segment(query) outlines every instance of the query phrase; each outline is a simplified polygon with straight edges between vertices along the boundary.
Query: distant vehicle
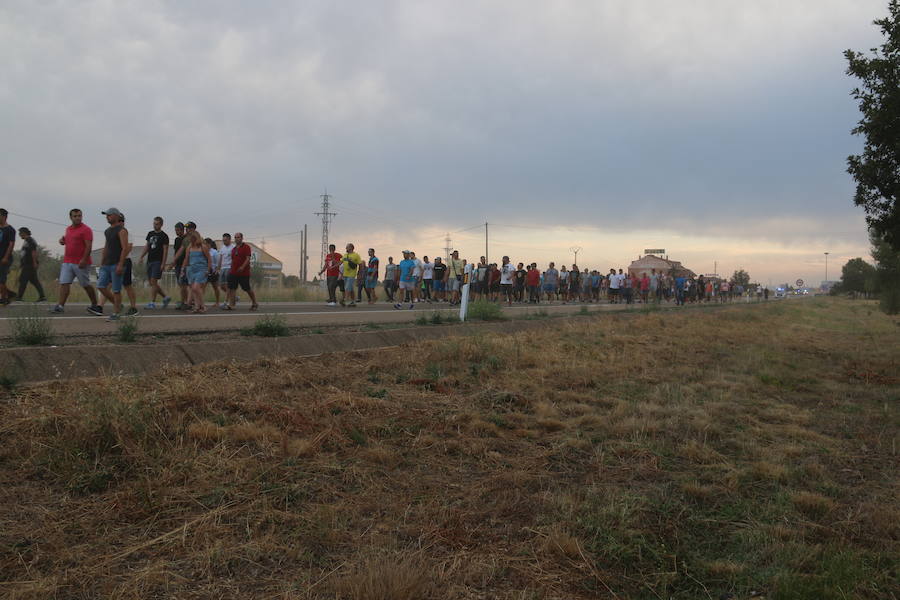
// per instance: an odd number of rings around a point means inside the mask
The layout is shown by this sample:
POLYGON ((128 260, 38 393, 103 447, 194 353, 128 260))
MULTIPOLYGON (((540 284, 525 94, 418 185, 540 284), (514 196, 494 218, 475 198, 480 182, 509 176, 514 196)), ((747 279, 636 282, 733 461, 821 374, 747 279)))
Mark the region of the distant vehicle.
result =
POLYGON ((775 297, 778 298, 783 298, 786 296, 786 292, 785 288, 781 287, 777 287, 775 291, 775 297))

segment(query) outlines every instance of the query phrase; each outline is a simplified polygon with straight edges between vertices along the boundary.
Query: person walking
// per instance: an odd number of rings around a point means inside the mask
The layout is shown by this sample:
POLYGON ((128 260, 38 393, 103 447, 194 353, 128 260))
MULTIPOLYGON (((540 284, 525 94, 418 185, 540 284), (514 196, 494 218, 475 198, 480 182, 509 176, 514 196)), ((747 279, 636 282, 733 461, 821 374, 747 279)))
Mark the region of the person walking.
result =
POLYGON ((328 296, 327 306, 333 307, 337 306, 336 292, 341 273, 341 269, 342 255, 336 251, 336 246, 333 244, 329 244, 329 252, 325 257, 323 268, 319 271, 318 276, 321 276, 324 272, 326 275, 326 285, 328 296))
POLYGON ((163 308, 167 307, 171 300, 166 294, 159 283, 162 277, 162 270, 168 256, 169 246, 169 237, 162 229, 164 221, 162 217, 157 216, 153 220, 153 228, 145 237, 146 244, 139 260, 142 262, 147 257, 147 271, 150 287, 150 302, 146 305, 146 309, 156 309, 156 299, 158 295, 162 300, 163 308))
POLYGON ((453 305, 459 304, 461 288, 465 272, 465 266, 463 261, 459 257, 459 252, 454 249, 448 262, 448 268, 445 276, 446 288, 451 294, 450 304, 453 305))
POLYGON ((559 272, 555 267, 555 262, 550 262, 547 270, 544 271, 543 276, 543 287, 549 304, 551 305, 557 294, 557 288, 559 281, 559 272))
POLYGON ((348 243, 345 249, 345 253, 341 260, 342 262, 342 272, 341 277, 344 283, 344 297, 340 302, 342 306, 356 307, 353 294, 354 294, 354 286, 362 261, 361 257, 356 253, 354 244, 348 243))
POLYGON ((55 313, 63 313, 69 295, 72 282, 77 279, 90 300, 90 304, 87 310, 93 314, 103 314, 99 306, 96 290, 90 283, 89 272, 93 235, 92 230, 83 221, 83 212, 75 207, 68 212, 71 223, 66 229, 63 236, 59 240, 59 244, 64 246, 63 262, 60 268, 58 303, 49 311, 55 313))
POLYGON ((433 265, 433 282, 434 300, 438 302, 446 302, 446 280, 447 266, 443 261, 441 257, 435 257, 433 265))
MULTIPOLYGON (((108 321, 117 321, 121 312, 122 302, 121 294, 123 285, 123 278, 129 245, 128 235, 123 223, 123 214, 116 208, 110 208, 100 213, 106 216, 109 227, 104 231, 105 243, 102 254, 97 287, 105 298, 112 304, 113 312, 109 317, 108 321)), ((101 306, 99 311, 89 311, 99 316, 103 315, 101 306)))
POLYGON ((46 298, 44 290, 38 277, 38 265, 39 267, 38 247, 37 243, 31 235, 31 231, 26 227, 20 227, 19 234, 23 241, 22 246, 22 252, 20 265, 19 286, 17 295, 20 300, 24 299, 24 295, 28 284, 31 283, 35 288, 38 294, 37 302, 45 302, 46 298))
POLYGON ((221 297, 219 288, 220 272, 221 254, 218 249, 216 242, 210 238, 205 238, 204 241, 208 249, 211 261, 211 269, 207 276, 207 282, 203 284, 202 289, 204 297, 208 283, 212 286, 215 298, 214 306, 219 306, 221 297))
POLYGON ((183 247, 184 240, 186 235, 185 226, 182 222, 177 222, 174 227, 176 236, 173 245, 173 249, 174 255, 172 261, 167 267, 171 269, 174 268, 176 283, 178 285, 180 293, 180 300, 176 306, 176 310, 185 310, 187 307, 188 291, 185 267, 185 253, 183 247))
POLYGON ((541 275, 540 271, 537 267, 536 263, 533 263, 528 266, 526 274, 526 285, 528 292, 529 303, 540 303, 541 292, 540 287, 540 283, 541 275))
POLYGON ((434 263, 430 261, 428 256, 424 256, 422 260, 422 278, 423 284, 422 295, 424 300, 429 303, 432 303, 432 296, 434 273, 434 263))
POLYGON ((414 273, 416 265, 415 261, 411 257, 411 253, 408 249, 402 252, 404 259, 399 263, 400 277, 399 285, 400 293, 399 301, 394 306, 395 309, 402 309, 402 301, 404 292, 409 292, 410 296, 409 309, 413 309, 415 301, 417 298, 417 289, 416 291, 417 282, 414 273))
POLYGON ((12 264, 13 258, 12 254, 14 249, 16 237, 16 230, 7 223, 8 212, 5 208, 0 208, 0 305, 6 305, 16 297, 15 293, 8 289, 7 284, 8 274, 12 264))
POLYGON ((230 273, 232 262, 231 252, 234 247, 230 233, 224 233, 222 236, 222 247, 219 251, 219 288, 225 296, 219 307, 222 309, 227 309, 228 281, 228 277, 230 273))
POLYGON ((397 288, 397 283, 399 276, 399 268, 394 262, 393 257, 389 257, 385 270, 383 285, 386 297, 386 302, 394 302, 395 292, 397 288))
POLYGON ((368 304, 375 304, 377 301, 377 287, 379 271, 379 260, 375 255, 375 250, 369 247, 368 252, 369 257, 367 262, 365 278, 365 288, 368 304))
POLYGON ((249 246, 243 242, 243 233, 237 232, 233 235, 235 243, 231 253, 231 268, 228 280, 228 299, 227 310, 234 310, 236 299, 236 291, 239 285, 247 293, 252 303, 249 311, 255 311, 259 308, 256 296, 250 285, 251 261, 252 253, 249 246))
POLYGON ((206 313, 203 296, 203 289, 207 282, 209 273, 212 269, 212 261, 209 250, 200 234, 195 230, 187 234, 183 243, 186 254, 186 267, 189 290, 189 301, 193 306, 192 313, 206 313))
POLYGON ((513 285, 517 268, 511 262, 509 256, 503 256, 499 276, 499 280, 501 291, 501 298, 505 297, 507 306, 511 306, 513 298, 513 285))

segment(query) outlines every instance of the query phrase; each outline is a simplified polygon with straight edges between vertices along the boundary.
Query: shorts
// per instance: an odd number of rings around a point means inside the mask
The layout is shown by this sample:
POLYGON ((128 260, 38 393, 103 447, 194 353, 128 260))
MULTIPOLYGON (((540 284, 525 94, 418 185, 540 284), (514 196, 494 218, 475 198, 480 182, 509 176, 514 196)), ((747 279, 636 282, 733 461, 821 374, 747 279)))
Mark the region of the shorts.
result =
POLYGON ((114 293, 120 293, 123 286, 123 276, 116 273, 117 268, 117 264, 111 265, 103 265, 99 267, 98 283, 97 286, 100 290, 111 286, 114 293))
POLYGON ((59 278, 60 284, 68 285, 77 279, 79 283, 82 287, 86 287, 90 286, 89 267, 81 268, 75 263, 63 263, 61 266, 59 278))
POLYGON ((417 281, 402 281, 402 279, 399 283, 399 290, 412 290, 416 289, 417 285, 417 281))
POLYGON ((133 267, 131 258, 127 258, 124 263, 123 276, 123 287, 127 287, 132 286, 133 282, 132 276, 133 274, 133 267))
POLYGON ((610 296, 617 296, 619 293, 619 289, 617 288, 609 288, 608 292, 610 296))
POLYGON ((344 284, 344 290, 347 291, 352 291, 354 288, 355 281, 356 277, 345 277, 343 278, 344 284))
MULTIPOLYGON (((0 284, 6 284, 11 264, 5 264, 7 265, 0 265, 0 284)), ((12 262, 12 256, 10 256, 10 263, 12 262)))
POLYGON ((178 285, 188 285, 187 276, 187 270, 180 265, 175 265, 175 275, 178 285))
POLYGON ((212 272, 207 274, 207 282, 213 284, 217 284, 220 278, 220 274, 215 272, 212 272))
POLYGON ((498 293, 500 290, 500 286, 499 282, 495 282, 495 283, 490 284, 490 292, 493 293, 498 293))
POLYGON ((228 277, 227 284, 228 289, 232 290, 236 290, 239 285, 241 289, 246 292, 251 292, 250 281, 250 276, 238 276, 230 273, 228 277))
POLYGON ((503 294, 509 296, 512 292, 512 284, 500 284, 500 290, 501 288, 503 294))
POLYGON ((147 263, 147 275, 149 279, 159 280, 162 276, 162 266, 161 261, 152 261, 147 263))
POLYGON ((555 293, 557 288, 558 287, 554 284, 544 284, 543 286, 543 290, 548 293, 555 293))
POLYGON ((374 278, 366 278, 365 281, 365 288, 368 289, 372 289, 376 288, 378 284, 378 280, 374 278))
POLYGON ((189 284, 193 285, 196 284, 201 285, 207 281, 208 273, 205 265, 200 265, 200 269, 192 266, 187 269, 187 277, 189 284))
POLYGON ((434 280, 433 284, 433 288, 435 292, 445 291, 446 287, 445 282, 442 280, 434 280))
POLYGON ((449 291, 454 291, 458 292, 461 288, 461 280, 455 277, 450 277, 447 282, 447 286, 449 291))
POLYGON ((223 285, 227 285, 228 279, 230 272, 230 267, 228 268, 224 268, 220 270, 218 279, 223 285))

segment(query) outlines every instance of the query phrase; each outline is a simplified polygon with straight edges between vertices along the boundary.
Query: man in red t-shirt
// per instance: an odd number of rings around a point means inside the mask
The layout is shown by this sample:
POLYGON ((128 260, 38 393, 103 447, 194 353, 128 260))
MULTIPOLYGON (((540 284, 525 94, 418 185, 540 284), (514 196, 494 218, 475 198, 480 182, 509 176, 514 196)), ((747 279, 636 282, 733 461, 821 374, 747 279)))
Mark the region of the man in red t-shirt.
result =
POLYGON ((318 274, 320 277, 325 271, 328 294, 328 301, 327 306, 333 307, 337 306, 336 291, 341 273, 340 271, 342 259, 342 254, 337 252, 335 244, 329 244, 329 253, 325 257, 325 263, 323 268, 318 274))
POLYGON ((233 310, 235 305, 235 292, 238 286, 247 293, 252 302, 250 310, 254 311, 258 309, 258 305, 256 297, 250 285, 251 259, 252 252, 249 246, 243 242, 243 234, 237 231, 234 235, 235 244, 231 251, 232 263, 228 278, 227 306, 227 310, 233 310))
POLYGON ((93 236, 91 228, 82 222, 83 216, 81 209, 70 209, 69 216, 72 224, 66 228, 64 235, 59 240, 60 245, 65 247, 59 278, 59 301, 50 311, 56 313, 62 313, 70 292, 72 282, 77 279, 87 294, 91 303, 87 310, 103 310, 98 306, 96 290, 90 283, 91 252, 93 236))
POLYGON ((528 268, 526 275, 526 286, 528 290, 529 298, 530 303, 540 303, 540 278, 541 272, 537 267, 536 263, 532 263, 528 268))

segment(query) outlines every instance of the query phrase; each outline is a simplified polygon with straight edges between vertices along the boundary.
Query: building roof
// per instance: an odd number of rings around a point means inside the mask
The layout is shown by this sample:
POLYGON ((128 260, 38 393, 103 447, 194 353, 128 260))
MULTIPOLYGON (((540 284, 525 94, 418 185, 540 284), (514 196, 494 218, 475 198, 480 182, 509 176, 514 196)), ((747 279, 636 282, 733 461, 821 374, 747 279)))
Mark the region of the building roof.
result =
POLYGON ((696 276, 695 272, 682 265, 681 261, 676 261, 654 255, 645 255, 634 261, 629 266, 629 271, 640 271, 652 269, 668 273, 674 270, 676 274, 692 277, 696 276))

